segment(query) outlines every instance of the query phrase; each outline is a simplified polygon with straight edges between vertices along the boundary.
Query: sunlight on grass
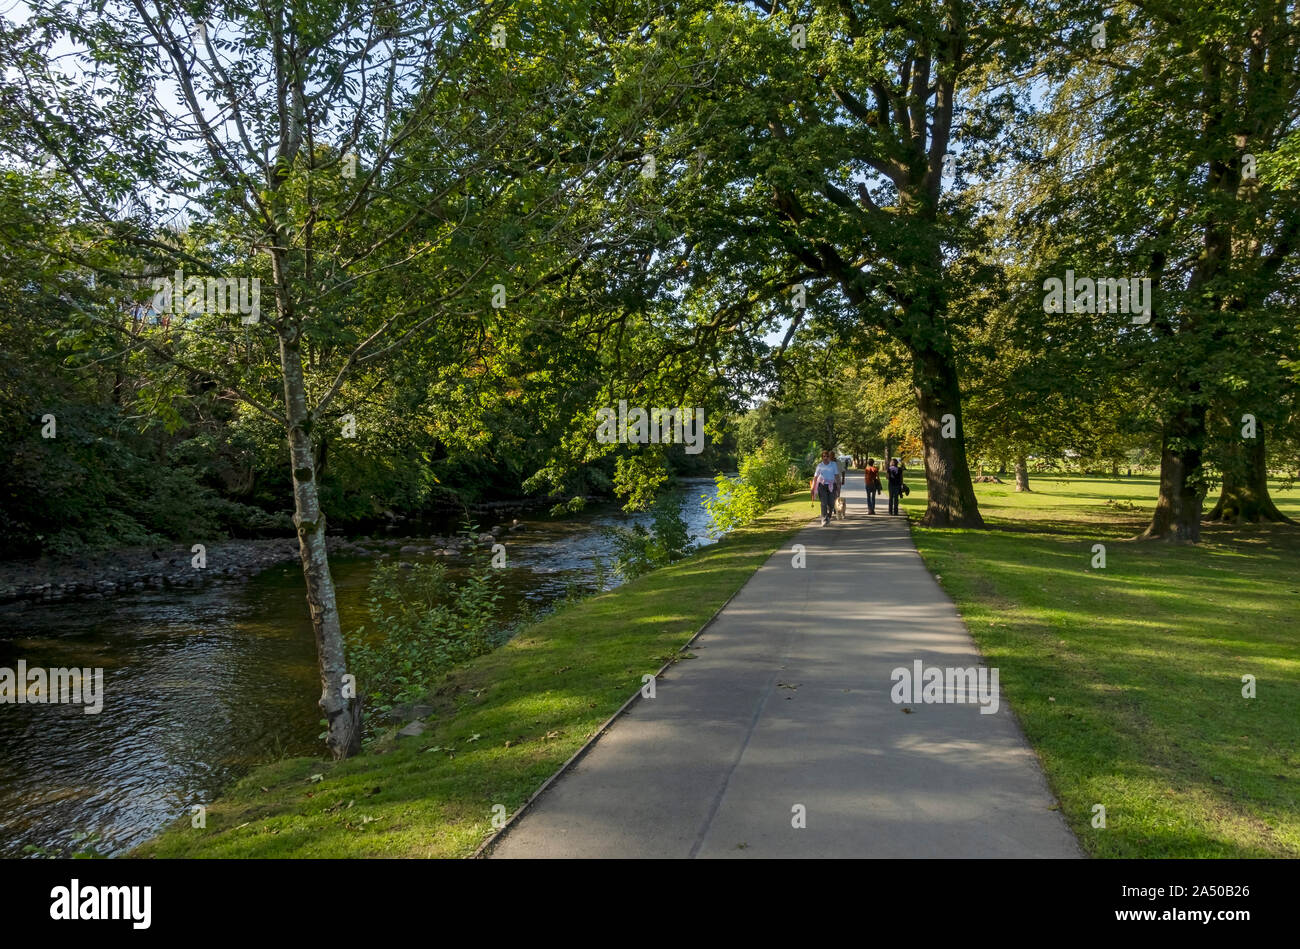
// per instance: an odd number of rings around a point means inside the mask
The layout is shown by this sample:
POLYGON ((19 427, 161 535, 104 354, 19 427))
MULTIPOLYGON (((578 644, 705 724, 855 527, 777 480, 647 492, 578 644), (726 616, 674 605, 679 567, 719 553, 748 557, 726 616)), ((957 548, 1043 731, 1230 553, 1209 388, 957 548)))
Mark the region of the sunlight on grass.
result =
POLYGON ((642 684, 641 675, 656 672, 794 531, 808 522, 807 500, 796 495, 755 522, 680 563, 653 572, 615 590, 571 605, 531 626, 505 646, 449 673, 429 701, 435 710, 419 738, 378 740, 356 758, 336 763, 315 759, 289 759, 257 769, 208 808, 206 829, 193 828, 188 816, 133 853, 142 857, 464 857, 491 834, 494 804, 508 814, 519 808, 642 684))
MULTIPOLYGON (((918 548, 955 602, 990 665, 1000 667, 1002 685, 1038 753, 1068 821, 1092 855, 1121 857, 1300 856, 1300 794, 1295 779, 1300 761, 1300 529, 1293 525, 1204 526, 1204 543, 1192 547, 1136 540, 1155 503, 1154 478, 1111 479, 1041 476, 1032 481, 1033 494, 1008 493, 996 485, 975 486, 989 531, 913 529, 918 548), (1094 543, 1106 545, 1106 569, 1091 568, 1094 543), (1092 828, 1092 806, 1106 805, 1107 828, 1092 828), (1243 675, 1256 676, 1257 698, 1242 698, 1243 675), (1117 510, 1106 499, 1136 503, 1139 511, 1117 510)), ((1300 518, 1300 491, 1277 489, 1273 495, 1283 513, 1300 518)), ((923 509, 923 489, 909 500, 914 517, 923 509)))

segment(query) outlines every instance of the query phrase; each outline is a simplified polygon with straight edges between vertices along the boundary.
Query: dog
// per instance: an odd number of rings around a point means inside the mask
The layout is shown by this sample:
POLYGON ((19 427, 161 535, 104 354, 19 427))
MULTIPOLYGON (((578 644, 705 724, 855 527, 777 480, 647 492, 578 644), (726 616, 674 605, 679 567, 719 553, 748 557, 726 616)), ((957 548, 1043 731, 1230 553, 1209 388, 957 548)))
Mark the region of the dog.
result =
POLYGON ((839 519, 844 520, 846 517, 846 502, 842 494, 837 495, 835 502, 835 511, 839 519))

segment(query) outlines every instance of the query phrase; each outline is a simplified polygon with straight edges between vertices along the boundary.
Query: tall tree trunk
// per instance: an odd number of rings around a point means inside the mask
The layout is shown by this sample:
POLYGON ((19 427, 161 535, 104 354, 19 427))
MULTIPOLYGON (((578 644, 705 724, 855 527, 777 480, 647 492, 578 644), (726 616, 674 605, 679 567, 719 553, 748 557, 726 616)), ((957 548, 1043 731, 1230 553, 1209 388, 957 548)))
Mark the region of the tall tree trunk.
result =
MULTIPOLYGON (((1231 266, 1233 248, 1231 228, 1221 219, 1217 209, 1236 196, 1241 183, 1239 167, 1220 156, 1219 149, 1229 121, 1221 103, 1220 82, 1226 62, 1216 44, 1206 43, 1200 50, 1205 88, 1198 148, 1209 159, 1202 187, 1208 212, 1203 224, 1203 246, 1188 281, 1188 297, 1202 302, 1184 312, 1171 334, 1194 340, 1200 331, 1198 309, 1207 307, 1220 311, 1229 302, 1215 286, 1215 281, 1231 266)), ((1178 409, 1163 425, 1159 494, 1151 523, 1141 537, 1198 543, 1200 537, 1201 508, 1205 490, 1202 466, 1207 412, 1198 381, 1176 380, 1178 409)), ((1155 325, 1169 333, 1170 326, 1162 314, 1155 325)))
POLYGON ((1261 426, 1254 439, 1246 440, 1245 444, 1235 442, 1226 454, 1221 491, 1216 506, 1207 516, 1207 520, 1221 520, 1233 522, 1265 520, 1279 522, 1290 520, 1277 509, 1269 494, 1264 434, 1261 426))
POLYGON ((1142 539, 1162 539, 1197 543, 1200 538, 1201 505, 1204 494, 1202 475, 1202 449, 1205 421, 1204 407, 1191 407, 1183 410, 1163 428, 1159 495, 1151 523, 1142 535, 1142 539))
POLYGON ((931 349, 920 349, 913 352, 913 385, 921 422, 928 496, 927 510, 921 522, 925 526, 978 528, 984 526, 977 504, 966 458, 959 380, 952 354, 931 349), (954 416, 952 437, 944 437, 944 415, 954 416))
POLYGON ((328 561, 325 517, 320 507, 311 430, 311 420, 307 405, 302 359, 296 328, 285 327, 281 337, 281 361, 285 388, 288 430, 295 503, 294 522, 296 526, 311 618, 316 641, 322 689, 319 705, 327 721, 327 747, 336 759, 350 757, 361 749, 361 706, 352 688, 350 697, 345 697, 345 652, 334 587, 328 561))
POLYGON ((1032 492, 1029 481, 1026 456, 1023 453, 1016 456, 1015 469, 1015 490, 1018 492, 1032 492))

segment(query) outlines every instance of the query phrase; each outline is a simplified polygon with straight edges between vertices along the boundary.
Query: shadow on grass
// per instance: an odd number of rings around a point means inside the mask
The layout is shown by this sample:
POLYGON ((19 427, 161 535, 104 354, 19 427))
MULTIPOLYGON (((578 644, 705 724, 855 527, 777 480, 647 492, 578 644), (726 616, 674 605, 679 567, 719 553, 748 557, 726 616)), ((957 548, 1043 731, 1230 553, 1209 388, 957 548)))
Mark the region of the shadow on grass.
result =
POLYGON ((1068 819, 1088 851, 1100 857, 1300 856, 1300 813, 1294 776, 1300 763, 1300 587, 1294 566, 1300 562, 1300 529, 1274 524, 1243 533, 1216 526, 1197 547, 1109 540, 1116 524, 1090 523, 1087 534, 1072 534, 1063 526, 1030 521, 1028 530, 952 531, 917 529, 918 547, 958 606, 990 665, 1000 666, 1003 686, 1038 753, 1068 819), (1090 546, 1099 537, 1107 540, 1107 568, 1092 570, 1090 546), (1100 802, 1107 810, 1107 828, 1092 828, 1092 807, 1100 802), (1256 677, 1257 697, 1242 696, 1244 675, 1256 677))
POLYGON ((642 675, 653 674, 806 519, 801 505, 785 502, 754 525, 740 530, 678 564, 655 571, 610 592, 582 600, 520 631, 508 644, 445 675, 430 699, 433 709, 423 735, 399 740, 389 736, 368 746, 364 754, 340 763, 295 758, 259 769, 208 808, 207 828, 195 829, 183 820, 134 852, 136 856, 233 857, 466 856, 507 816, 515 810, 642 685, 642 675))

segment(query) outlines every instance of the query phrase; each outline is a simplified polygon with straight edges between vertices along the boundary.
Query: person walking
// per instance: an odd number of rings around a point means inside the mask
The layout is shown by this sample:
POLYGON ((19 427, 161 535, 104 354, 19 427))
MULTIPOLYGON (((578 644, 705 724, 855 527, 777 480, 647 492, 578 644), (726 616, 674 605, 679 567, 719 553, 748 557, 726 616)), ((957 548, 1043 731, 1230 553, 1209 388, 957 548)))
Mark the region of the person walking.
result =
POLYGON ((843 494, 843 488, 845 483, 848 464, 848 459, 832 454, 834 460, 837 467, 837 476, 833 509, 842 521, 846 516, 846 504, 843 494))
POLYGON ((899 458, 893 458, 886 472, 888 491, 888 499, 889 515, 900 515, 900 499, 905 489, 903 478, 903 467, 899 458))
POLYGON ((832 514, 835 496, 835 491, 839 470, 831 451, 823 450, 821 454, 821 461, 816 468, 812 482, 812 498, 821 500, 821 526, 826 526, 832 514))
POLYGON ((864 474, 868 508, 868 513, 874 516, 876 496, 882 489, 879 473, 879 469, 876 465, 874 458, 868 458, 864 467, 864 474))

